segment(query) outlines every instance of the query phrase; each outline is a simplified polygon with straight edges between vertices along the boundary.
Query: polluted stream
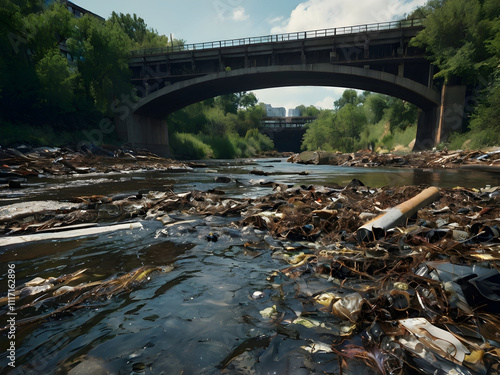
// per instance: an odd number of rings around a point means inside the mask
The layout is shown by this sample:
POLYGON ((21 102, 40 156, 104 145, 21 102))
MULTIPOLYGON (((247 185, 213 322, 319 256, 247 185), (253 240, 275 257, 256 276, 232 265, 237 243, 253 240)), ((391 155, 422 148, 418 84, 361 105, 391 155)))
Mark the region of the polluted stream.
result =
POLYGON ((0 189, 0 220, 5 234, 0 236, 1 290, 0 301, 1 373, 22 374, 357 374, 495 374, 499 372, 500 336, 500 276, 497 270, 500 247, 498 228, 500 175, 458 170, 356 168, 292 164, 283 159, 212 161, 188 171, 141 171, 30 178, 18 189, 0 189), (407 217, 363 231, 359 228, 376 216, 396 207, 428 191, 428 200, 407 217), (15 300, 9 299, 6 292, 10 275, 15 275, 15 300))

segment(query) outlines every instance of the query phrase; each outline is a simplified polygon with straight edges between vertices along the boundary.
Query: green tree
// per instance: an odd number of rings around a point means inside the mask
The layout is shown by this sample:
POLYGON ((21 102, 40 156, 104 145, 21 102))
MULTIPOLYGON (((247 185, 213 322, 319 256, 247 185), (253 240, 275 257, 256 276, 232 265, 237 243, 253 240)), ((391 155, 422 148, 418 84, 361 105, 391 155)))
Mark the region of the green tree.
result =
POLYGON ((476 83, 480 77, 484 77, 488 75, 496 68, 495 61, 491 59, 492 55, 488 47, 494 45, 498 31, 494 26, 498 21, 500 14, 500 8, 497 0, 443 0, 430 3, 430 7, 426 11, 430 13, 424 21, 425 28, 416 37, 412 39, 411 44, 425 49, 429 59, 440 69, 435 78, 443 78, 445 82, 455 82, 469 84, 476 83))
POLYGON ((250 108, 257 106, 258 100, 254 94, 252 93, 248 93, 244 92, 240 94, 239 107, 247 109, 250 108))
POLYGON ((74 32, 75 26, 74 19, 72 15, 68 10, 65 4, 54 2, 48 8, 41 12, 32 13, 25 17, 25 25, 27 33, 27 42, 31 53, 32 59, 35 63, 46 57, 46 54, 52 54, 55 49, 59 49, 66 39, 70 38, 74 32))
POLYGON ((334 124, 336 120, 336 114, 331 111, 322 111, 317 119, 308 125, 305 134, 304 134, 301 148, 305 150, 323 150, 330 151, 334 149, 335 138, 336 134, 334 127, 334 124))
POLYGON ((76 74, 69 68, 68 61, 61 53, 57 47, 46 53, 42 59, 36 63, 36 74, 41 85, 40 96, 41 104, 47 105, 55 114, 62 114, 70 112, 74 110, 73 104, 75 99, 73 90, 76 74))
POLYGON ((388 103, 388 107, 386 110, 386 117, 390 124, 390 129, 393 133, 397 130, 405 130, 409 126, 415 124, 417 120, 419 111, 418 107, 410 103, 397 98, 390 98, 388 103))
POLYGON ((206 104, 203 102, 199 102, 186 107, 169 115, 167 121, 170 132, 186 133, 195 134, 202 132, 206 132, 206 128, 208 120, 205 114, 206 108, 211 106, 206 104))
POLYGON ((227 94, 219 96, 215 98, 215 105, 218 107, 226 114, 228 113, 237 114, 239 103, 240 98, 237 93, 230 93, 232 94, 227 94))
POLYGON ((366 124, 366 117, 363 108, 350 103, 342 107, 337 113, 337 128, 339 129, 339 133, 344 137, 353 138, 351 139, 359 138, 359 135, 362 129, 366 124))
POLYGON ((169 40, 168 36, 158 34, 158 33, 155 29, 149 28, 143 19, 135 14, 131 15, 127 14, 113 12, 108 22, 114 25, 117 25, 125 32, 132 42, 132 49, 151 48, 158 48, 170 46, 173 44, 175 46, 183 45, 185 41, 177 39, 169 40))
POLYGON ((380 94, 371 93, 366 96, 364 103, 365 114, 366 118, 369 123, 375 124, 382 120, 385 112, 388 107, 388 97, 384 95, 380 94))
POLYGON ((112 22, 102 22, 94 17, 87 15, 77 20, 75 35, 67 41, 70 51, 77 63, 79 74, 79 84, 83 91, 84 96, 89 99, 102 114, 111 114, 110 104, 117 98, 124 94, 130 95, 132 88, 130 81, 130 72, 128 66, 128 60, 131 44, 130 40, 120 27, 112 22))
POLYGON ((44 114, 46 119, 55 118, 60 115, 73 111, 74 93, 73 92, 76 74, 75 69, 71 67, 67 58, 60 52, 67 38, 71 37, 75 26, 73 17, 65 5, 55 2, 42 11, 31 13, 24 18, 25 24, 27 49, 29 47, 30 64, 35 70, 39 87, 38 97, 36 102, 37 110, 44 114))
POLYGON ((320 114, 320 110, 314 106, 312 105, 311 105, 307 107, 305 105, 301 105, 294 108, 299 110, 301 116, 305 116, 316 117, 320 114))
POLYGON ((29 52, 28 43, 29 33, 26 27, 26 17, 35 10, 39 10, 41 5, 39 1, 24 1, 0 0, 0 120, 15 122, 20 120, 29 122, 33 120, 37 102, 40 85, 28 53, 29 52))
POLYGON ((348 104, 354 105, 358 105, 360 102, 360 98, 358 98, 358 95, 355 89, 348 89, 344 91, 342 95, 338 100, 334 101, 334 107, 337 111, 343 107, 348 104))
POLYGON ((353 152, 356 142, 359 138, 363 128, 366 124, 366 117, 364 113, 364 109, 351 103, 347 103, 341 107, 338 111, 322 111, 317 119, 308 125, 306 132, 303 138, 302 148, 309 150, 338 150, 344 152, 353 152))

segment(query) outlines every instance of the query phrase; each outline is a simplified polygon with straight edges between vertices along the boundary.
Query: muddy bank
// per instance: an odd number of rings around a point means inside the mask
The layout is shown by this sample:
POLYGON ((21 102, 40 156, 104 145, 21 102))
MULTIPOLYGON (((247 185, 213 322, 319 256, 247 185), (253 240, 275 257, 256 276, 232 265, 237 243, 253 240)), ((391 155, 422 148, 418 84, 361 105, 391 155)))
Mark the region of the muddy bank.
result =
POLYGON ((413 168, 462 168, 462 167, 492 172, 500 172, 500 150, 488 151, 426 151, 416 152, 404 155, 390 154, 378 154, 370 151, 366 151, 344 154, 337 152, 316 151, 316 152, 309 151, 291 156, 288 160, 290 162, 306 164, 316 164, 333 165, 355 167, 380 167, 378 166, 413 168))

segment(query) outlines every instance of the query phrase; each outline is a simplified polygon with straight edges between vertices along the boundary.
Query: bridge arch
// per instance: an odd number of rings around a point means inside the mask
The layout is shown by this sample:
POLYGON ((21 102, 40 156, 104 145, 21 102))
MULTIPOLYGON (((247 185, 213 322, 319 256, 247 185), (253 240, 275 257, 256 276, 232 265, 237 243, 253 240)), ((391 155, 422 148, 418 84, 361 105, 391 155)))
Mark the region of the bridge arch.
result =
POLYGON ((138 115, 160 119, 164 118, 169 114, 190 104, 221 95, 236 92, 278 87, 297 86, 326 86, 352 88, 385 94, 405 100, 414 104, 426 112, 440 105, 441 97, 439 92, 410 79, 385 72, 351 66, 324 64, 287 65, 246 68, 209 74, 189 80, 181 81, 158 90, 141 99, 135 106, 134 113, 138 115))

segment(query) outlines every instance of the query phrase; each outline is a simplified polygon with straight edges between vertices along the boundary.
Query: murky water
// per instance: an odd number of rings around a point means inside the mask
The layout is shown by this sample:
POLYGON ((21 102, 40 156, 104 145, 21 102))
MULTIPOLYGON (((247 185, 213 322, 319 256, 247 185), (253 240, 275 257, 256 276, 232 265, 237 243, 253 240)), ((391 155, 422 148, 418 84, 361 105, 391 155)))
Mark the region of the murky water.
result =
POLYGON ((262 159, 252 160, 247 159, 230 161, 213 160, 208 162, 208 168, 199 168, 187 173, 179 173, 160 171, 139 171, 119 173, 74 175, 55 177, 44 177, 32 179, 22 185, 21 190, 0 189, 0 206, 26 200, 66 200, 83 195, 137 194, 140 190, 155 191, 164 191, 170 189, 179 192, 196 189, 205 191, 209 189, 221 189, 229 195, 237 197, 251 197, 260 196, 270 193, 270 188, 259 185, 259 182, 273 182, 300 185, 305 184, 334 184, 345 185, 355 178, 360 180, 368 186, 379 187, 386 185, 411 185, 426 184, 441 187, 483 187, 488 184, 492 186, 500 184, 500 174, 457 169, 453 170, 386 168, 358 168, 318 165, 304 165, 289 163, 284 159, 262 159), (229 183, 215 182, 215 177, 230 177, 234 182, 229 183), (267 177, 248 173, 254 169, 260 170, 269 174, 267 177), (308 172, 308 175, 298 175, 302 172, 308 172))
MULTIPOLYGON (((76 239, 51 241, 4 247, 0 249, 0 292, 6 293, 8 264, 15 264, 17 286, 36 277, 55 277, 86 269, 77 283, 108 279, 122 275, 144 265, 174 265, 174 271, 153 273, 147 281, 104 300, 92 301, 51 318, 18 327, 15 333, 15 369, 8 366, 7 352, 9 341, 2 331, 0 361, 1 371, 16 374, 204 374, 234 373, 249 374, 279 374, 338 373, 338 362, 335 354, 309 353, 302 348, 313 342, 331 342, 336 333, 334 329, 295 326, 291 328, 284 323, 287 319, 304 313, 308 308, 296 298, 298 294, 309 295, 328 288, 332 283, 313 275, 296 280, 276 279, 272 273, 286 265, 283 261, 273 258, 270 249, 276 242, 264 233, 253 229, 238 230, 229 224, 239 218, 195 217, 179 213, 177 218, 191 222, 166 228, 156 221, 141 221, 143 227, 76 239), (262 312, 275 305, 285 314, 278 319, 262 312), (220 236, 218 242, 207 242, 206 235, 214 231, 220 236), (255 291, 263 292, 263 298, 251 299, 255 291)), ((148 171, 108 175, 90 175, 30 180, 20 191, 0 191, 0 206, 25 200, 68 199, 79 195, 100 194, 136 194, 141 190, 171 190, 178 191, 221 189, 231 196, 254 197, 270 193, 272 189, 260 185, 258 180, 292 184, 346 184, 355 177, 370 186, 417 184, 475 187, 500 185, 500 176, 477 172, 387 169, 362 169, 325 166, 306 166, 287 163, 283 160, 236 161, 212 161, 207 168, 180 174, 148 171), (231 183, 215 183, 214 178, 219 176, 231 177, 231 183), (270 173, 268 177, 247 173, 255 168, 270 173), (306 169, 310 175, 298 175, 306 169)), ((41 314, 48 306, 41 304, 22 311, 25 316, 16 316, 17 320, 41 314)), ((1 309, 1 327, 6 324, 5 308, 1 309)))

